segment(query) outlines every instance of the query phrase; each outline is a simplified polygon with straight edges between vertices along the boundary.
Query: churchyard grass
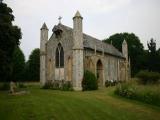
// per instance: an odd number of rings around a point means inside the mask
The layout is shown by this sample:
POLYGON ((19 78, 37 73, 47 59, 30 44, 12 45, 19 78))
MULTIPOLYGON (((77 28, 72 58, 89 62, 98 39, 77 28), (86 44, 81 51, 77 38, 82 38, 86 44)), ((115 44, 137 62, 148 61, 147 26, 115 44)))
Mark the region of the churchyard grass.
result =
POLYGON ((144 85, 136 84, 129 82, 127 83, 123 83, 116 86, 115 93, 116 94, 118 95, 126 98, 135 100, 150 104, 157 106, 159 106, 160 108, 160 85, 158 84, 152 84, 144 85))
POLYGON ((68 91, 48 90, 42 89, 37 85, 30 84, 22 90, 28 91, 27 94, 17 95, 11 95, 4 91, 0 91, 0 120, 160 120, 160 108, 158 107, 139 102, 132 100, 127 99, 114 95, 114 91, 115 87, 102 88, 98 90, 94 91, 77 92, 73 91, 68 91))

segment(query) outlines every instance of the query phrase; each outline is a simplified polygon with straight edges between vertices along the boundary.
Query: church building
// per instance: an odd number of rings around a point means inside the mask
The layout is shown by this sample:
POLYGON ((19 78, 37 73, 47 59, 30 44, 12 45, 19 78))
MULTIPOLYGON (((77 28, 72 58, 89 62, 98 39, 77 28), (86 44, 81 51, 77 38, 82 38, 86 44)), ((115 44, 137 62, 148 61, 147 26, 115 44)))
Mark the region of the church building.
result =
POLYGON ((58 82, 66 81, 70 81, 72 84, 74 90, 82 90, 82 82, 85 69, 88 70, 95 74, 98 80, 98 86, 105 86, 105 81, 126 81, 129 76, 129 70, 130 66, 128 60, 128 49, 126 41, 124 39, 122 46, 122 52, 118 51, 115 47, 110 44, 105 43, 93 37, 83 33, 83 23, 82 25, 83 18, 78 11, 73 18, 73 28, 63 25, 61 22, 53 27, 52 32, 53 32, 50 38, 48 40, 48 29, 45 23, 43 25, 41 29, 40 44, 40 81, 42 85, 50 81, 51 82, 60 81, 58 82))

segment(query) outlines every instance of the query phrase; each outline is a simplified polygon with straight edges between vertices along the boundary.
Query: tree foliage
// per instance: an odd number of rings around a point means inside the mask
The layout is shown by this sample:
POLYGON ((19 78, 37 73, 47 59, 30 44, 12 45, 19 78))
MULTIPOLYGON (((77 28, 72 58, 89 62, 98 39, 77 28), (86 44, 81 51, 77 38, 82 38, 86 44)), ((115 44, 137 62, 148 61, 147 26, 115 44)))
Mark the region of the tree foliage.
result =
POLYGON ((15 50, 16 46, 18 46, 20 42, 19 41, 21 38, 21 31, 18 27, 13 25, 12 22, 14 21, 14 17, 12 13, 12 9, 7 6, 8 5, 0 1, 0 44, 0 76, 1 76, 0 80, 3 81, 10 81, 11 79, 13 68, 12 64, 14 48, 15 50))
POLYGON ((19 47, 16 47, 15 51, 14 49, 13 60, 13 68, 12 79, 15 81, 22 81, 24 78, 24 73, 25 63, 25 59, 24 55, 22 51, 19 47))
POLYGON ((147 58, 148 62, 147 60, 148 64, 147 62, 148 66, 148 69, 149 71, 160 72, 160 54, 159 50, 156 50, 156 41, 152 38, 151 38, 147 45, 148 45, 148 60, 147 58))
POLYGON ((131 67, 132 71, 131 71, 132 76, 136 74, 134 73, 137 73, 142 67, 142 70, 145 66, 144 63, 145 65, 144 56, 145 58, 144 53, 144 48, 142 43, 141 43, 139 38, 133 33, 117 33, 104 40, 104 42, 106 42, 110 44, 112 43, 112 45, 116 47, 119 51, 122 51, 122 44, 124 40, 125 39, 128 45, 128 52, 130 59, 131 63, 131 67))
POLYGON ((139 82, 143 84, 149 84, 158 83, 158 82, 160 78, 160 73, 156 72, 151 72, 143 70, 141 71, 137 74, 136 75, 137 78, 139 78, 139 82))
POLYGON ((39 81, 40 77, 39 79, 40 75, 40 52, 39 48, 35 48, 37 49, 34 49, 31 53, 29 57, 29 59, 26 63, 25 71, 26 77, 28 81, 39 81))
POLYGON ((151 52, 153 54, 157 53, 156 52, 156 43, 154 39, 152 37, 150 41, 150 42, 147 43, 149 52, 151 52))

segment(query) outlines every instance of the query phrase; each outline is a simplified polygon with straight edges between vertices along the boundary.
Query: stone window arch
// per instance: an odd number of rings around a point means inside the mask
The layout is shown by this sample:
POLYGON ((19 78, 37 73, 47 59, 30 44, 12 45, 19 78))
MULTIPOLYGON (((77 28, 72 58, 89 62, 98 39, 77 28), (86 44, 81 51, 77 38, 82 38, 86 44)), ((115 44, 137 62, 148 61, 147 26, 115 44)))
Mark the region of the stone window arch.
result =
POLYGON ((56 49, 56 59, 55 57, 56 63, 56 68, 63 68, 64 66, 64 51, 62 46, 61 43, 59 43, 56 49))
POLYGON ((101 60, 99 59, 96 64, 97 73, 96 71, 97 75, 98 83, 101 87, 103 84, 103 65, 101 60))

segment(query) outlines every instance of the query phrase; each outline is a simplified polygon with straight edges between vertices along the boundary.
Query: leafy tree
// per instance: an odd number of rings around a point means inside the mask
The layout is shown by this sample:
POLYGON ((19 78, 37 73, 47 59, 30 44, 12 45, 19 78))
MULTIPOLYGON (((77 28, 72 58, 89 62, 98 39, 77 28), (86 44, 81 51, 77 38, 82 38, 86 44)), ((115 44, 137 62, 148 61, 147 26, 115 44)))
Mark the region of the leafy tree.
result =
POLYGON ((159 50, 156 50, 156 42, 152 37, 150 41, 150 42, 147 43, 148 47, 148 67, 149 71, 160 72, 160 63, 159 60, 160 62, 160 57, 159 50))
POLYGON ((26 64, 26 68, 24 69, 26 69, 26 73, 25 74, 27 75, 27 79, 30 81, 39 81, 40 77, 39 79, 40 73, 40 52, 39 48, 35 48, 37 49, 34 49, 31 53, 29 57, 29 59, 26 64))
POLYGON ((19 41, 21 38, 21 31, 18 27, 13 25, 12 22, 14 21, 14 17, 12 13, 12 9, 7 6, 7 4, 3 3, 2 0, 0 2, 0 77, 0 81, 10 81, 11 79, 12 72, 13 66, 12 68, 13 54, 14 50, 16 46, 18 46, 20 42, 19 41))
POLYGON ((154 39, 152 37, 150 41, 150 42, 147 43, 148 47, 150 53, 155 54, 156 54, 156 43, 154 39))
POLYGON ((15 81, 22 81, 24 78, 24 73, 25 63, 25 59, 24 55, 22 51, 19 47, 16 47, 15 51, 14 49, 13 60, 13 68, 12 79, 15 81))
POLYGON ((157 51, 160 56, 160 47, 157 51))
POLYGON ((128 45, 128 53, 130 58, 131 64, 131 66, 132 76, 136 74, 139 70, 144 68, 145 67, 144 54, 144 48, 141 42, 140 43, 140 39, 133 33, 117 33, 104 40, 104 42, 106 42, 110 44, 112 43, 112 45, 116 47, 119 51, 122 51, 122 44, 124 40, 125 39, 128 45))

